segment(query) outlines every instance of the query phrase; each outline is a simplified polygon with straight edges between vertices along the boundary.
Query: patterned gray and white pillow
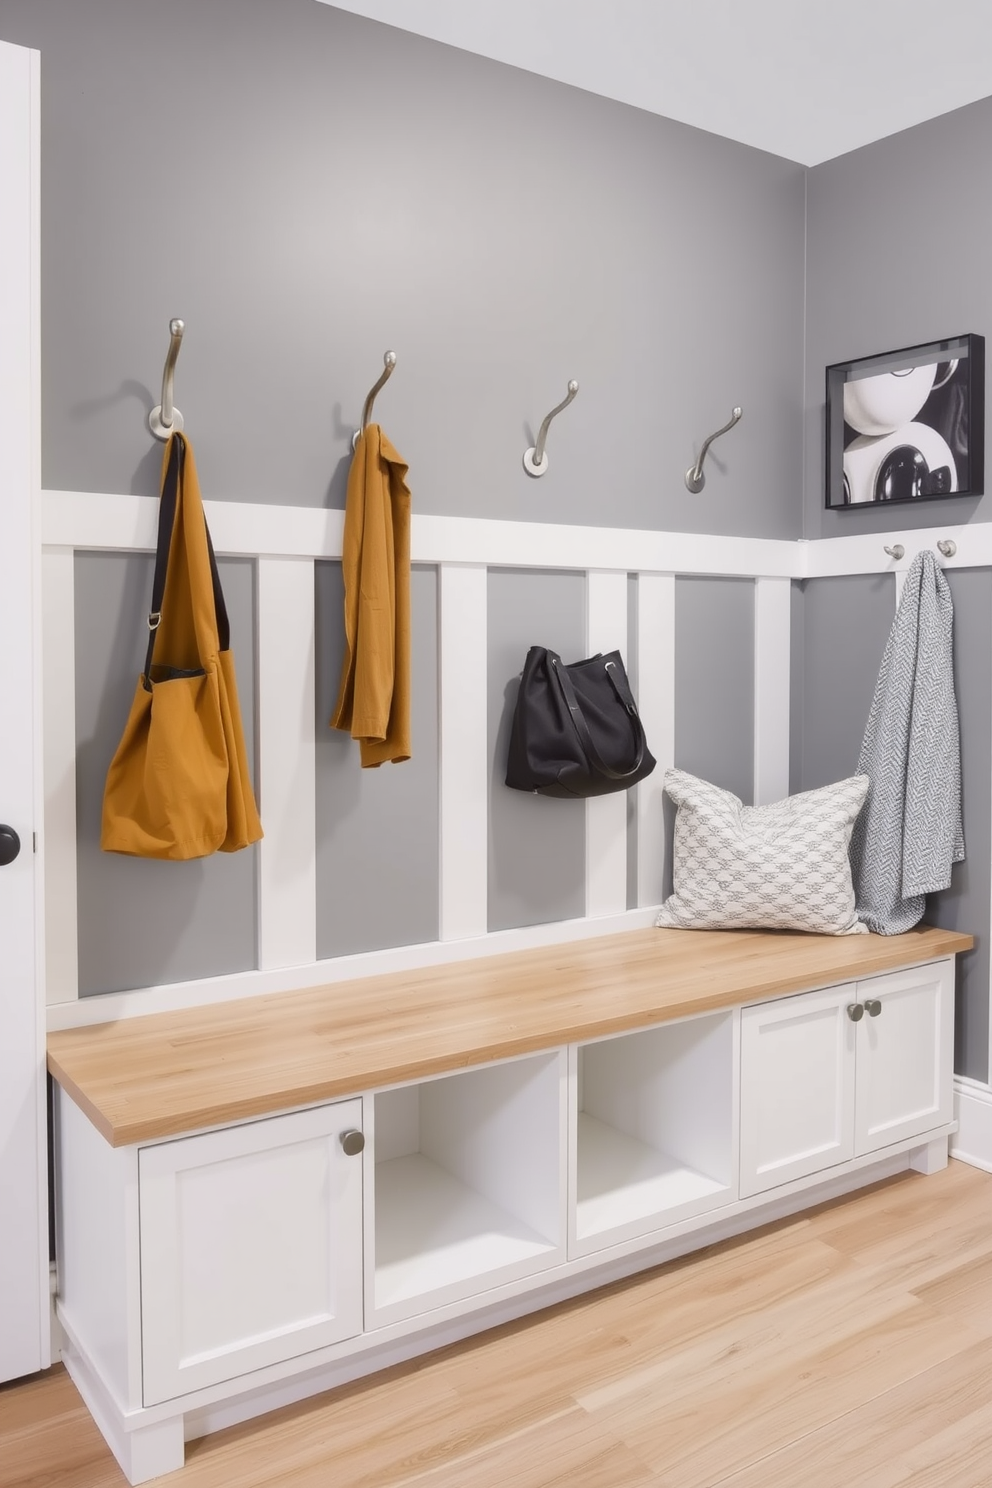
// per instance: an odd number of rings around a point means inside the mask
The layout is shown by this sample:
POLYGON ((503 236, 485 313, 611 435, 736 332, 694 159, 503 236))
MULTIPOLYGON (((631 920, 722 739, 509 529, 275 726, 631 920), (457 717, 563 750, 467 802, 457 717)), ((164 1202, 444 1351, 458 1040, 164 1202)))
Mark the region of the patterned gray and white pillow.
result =
POLYGON ((677 805, 673 861, 673 893, 662 905, 656 920, 657 926, 705 929, 794 929, 824 934, 867 933, 867 927, 857 918, 848 849, 854 825, 869 787, 868 776, 859 775, 764 806, 747 807, 731 793, 678 769, 669 769, 663 787, 677 805))

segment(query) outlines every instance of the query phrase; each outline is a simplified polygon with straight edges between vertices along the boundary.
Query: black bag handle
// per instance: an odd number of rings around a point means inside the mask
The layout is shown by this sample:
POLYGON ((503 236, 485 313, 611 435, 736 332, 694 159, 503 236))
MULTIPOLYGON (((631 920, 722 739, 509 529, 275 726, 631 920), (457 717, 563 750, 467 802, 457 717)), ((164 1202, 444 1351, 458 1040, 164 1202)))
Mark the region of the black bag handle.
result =
MULTIPOLYGON (((146 690, 151 690, 150 672, 157 630, 162 618, 161 613, 165 590, 169 555, 178 502, 178 489, 186 448, 185 438, 176 432, 172 438, 169 461, 160 500, 156 556, 152 590, 151 609, 148 616, 149 638, 142 680, 146 690)), ((230 624, 211 538, 204 518, 207 541, 220 650, 228 650, 230 645, 230 624)))
POLYGON ((605 662, 606 673, 617 695, 631 719, 637 745, 637 758, 629 771, 617 771, 604 762, 597 751, 567 670, 557 653, 548 651, 553 674, 557 680, 581 745, 596 768, 609 779, 624 780, 636 774, 642 766, 646 745, 646 739, 633 697, 628 688, 621 686, 620 678, 623 674, 613 661, 605 662))

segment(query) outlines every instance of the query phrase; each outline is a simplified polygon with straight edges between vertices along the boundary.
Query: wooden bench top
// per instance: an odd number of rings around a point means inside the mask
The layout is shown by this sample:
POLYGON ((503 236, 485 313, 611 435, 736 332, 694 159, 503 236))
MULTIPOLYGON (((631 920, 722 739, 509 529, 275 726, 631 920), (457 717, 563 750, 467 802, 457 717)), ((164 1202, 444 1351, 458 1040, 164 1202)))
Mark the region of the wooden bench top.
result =
POLYGON ((787 932, 638 930, 479 959, 54 1032, 48 1037, 48 1066, 54 1077, 114 1147, 158 1139, 645 1026, 686 1016, 873 975, 968 950, 972 936, 920 926, 904 935, 831 937, 787 932))

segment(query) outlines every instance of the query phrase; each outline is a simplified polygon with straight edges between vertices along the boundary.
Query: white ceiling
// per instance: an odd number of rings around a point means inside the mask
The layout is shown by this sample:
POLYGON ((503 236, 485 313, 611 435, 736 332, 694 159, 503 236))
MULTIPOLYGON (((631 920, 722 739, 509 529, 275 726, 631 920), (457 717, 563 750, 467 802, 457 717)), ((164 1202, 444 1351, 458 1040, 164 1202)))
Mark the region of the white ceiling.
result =
POLYGON ((992 0, 322 0, 343 9, 669 117, 811 166, 909 126, 992 94, 992 0))

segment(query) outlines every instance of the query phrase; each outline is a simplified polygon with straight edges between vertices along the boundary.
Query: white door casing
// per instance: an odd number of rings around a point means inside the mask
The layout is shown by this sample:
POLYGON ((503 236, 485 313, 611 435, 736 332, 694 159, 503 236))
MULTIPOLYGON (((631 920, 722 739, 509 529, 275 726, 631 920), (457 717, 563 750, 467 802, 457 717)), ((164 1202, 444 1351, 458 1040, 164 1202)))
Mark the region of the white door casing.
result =
POLYGON ((0 733, 0 821, 20 839, 20 852, 0 869, 0 1381, 33 1373, 49 1365, 47 1194, 41 856, 33 847, 41 824, 40 713, 40 545, 38 524, 40 478, 39 399, 39 54, 0 42, 0 337, 0 663, 0 696, 4 700, 0 733))

